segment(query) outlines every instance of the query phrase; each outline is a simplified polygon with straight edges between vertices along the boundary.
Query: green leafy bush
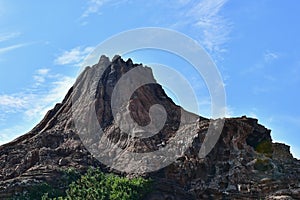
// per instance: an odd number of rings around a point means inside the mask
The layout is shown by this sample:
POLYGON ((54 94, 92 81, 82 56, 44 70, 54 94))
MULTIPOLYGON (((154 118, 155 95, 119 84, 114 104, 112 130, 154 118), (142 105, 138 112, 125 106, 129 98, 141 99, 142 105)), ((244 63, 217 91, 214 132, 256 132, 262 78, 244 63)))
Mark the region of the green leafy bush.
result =
POLYGON ((99 200, 135 200, 142 199, 151 189, 152 181, 141 178, 135 178, 131 179, 110 174, 106 174, 102 173, 99 169, 89 169, 88 172, 79 179, 70 184, 66 192, 66 196, 62 196, 54 198, 49 198, 49 194, 47 193, 43 196, 42 200, 68 200, 72 199, 77 200, 81 199, 92 200, 96 199, 99 200))
POLYGON ((73 182, 77 180, 81 177, 81 174, 74 168, 67 168, 69 169, 65 169, 61 171, 62 173, 62 177, 60 181, 59 182, 61 183, 59 184, 61 188, 66 188, 73 182))

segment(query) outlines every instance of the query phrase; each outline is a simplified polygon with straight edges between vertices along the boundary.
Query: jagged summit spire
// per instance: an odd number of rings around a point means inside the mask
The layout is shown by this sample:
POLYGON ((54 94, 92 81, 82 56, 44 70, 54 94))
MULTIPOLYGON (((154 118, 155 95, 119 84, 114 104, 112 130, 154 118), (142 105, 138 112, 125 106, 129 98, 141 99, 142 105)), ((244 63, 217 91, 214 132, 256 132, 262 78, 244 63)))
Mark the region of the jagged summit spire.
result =
POLYGON ((109 57, 105 55, 101 55, 99 60, 97 64, 93 65, 93 67, 99 67, 103 68, 104 66, 104 68, 112 64, 120 65, 125 64, 130 69, 135 66, 137 66, 137 64, 134 64, 131 58, 128 58, 127 61, 124 61, 122 57, 119 55, 115 55, 110 61, 110 58, 109 57))
POLYGON ((112 62, 116 62, 117 60, 122 59, 120 55, 115 55, 112 60, 112 62))
POLYGON ((101 55, 98 63, 101 63, 110 62, 109 56, 108 58, 106 55, 101 55))

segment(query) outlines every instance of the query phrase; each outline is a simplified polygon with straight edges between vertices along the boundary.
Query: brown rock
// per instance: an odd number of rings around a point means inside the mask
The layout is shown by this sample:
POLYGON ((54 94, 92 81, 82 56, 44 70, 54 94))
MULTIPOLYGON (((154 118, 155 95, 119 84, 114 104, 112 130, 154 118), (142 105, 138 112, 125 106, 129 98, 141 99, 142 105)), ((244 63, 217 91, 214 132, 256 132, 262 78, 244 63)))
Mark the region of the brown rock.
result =
MULTIPOLYGON (((118 119, 114 119, 111 108, 112 91, 121 77, 134 68, 141 65, 134 64, 130 59, 126 62, 119 56, 114 57, 111 63, 107 57, 102 56, 98 64, 84 70, 66 96, 62 103, 56 104, 54 108, 48 112, 42 121, 28 133, 7 144, 0 146, 0 199, 6 199, 10 197, 16 192, 22 192, 31 185, 43 182, 53 184, 61 177, 60 170, 72 167, 82 171, 86 170, 90 166, 95 166, 105 170, 120 173, 102 164, 89 153, 79 136, 80 132, 74 126, 72 107, 75 103, 83 109, 91 105, 91 101, 96 103, 92 109, 96 109, 97 119, 109 141, 126 151, 143 153, 153 151, 169 144, 179 127, 181 116, 181 108, 173 103, 159 84, 148 84, 137 89, 132 95, 128 104, 118 111, 120 118, 125 118, 125 122, 130 126, 122 109, 128 107, 130 111, 130 115, 139 125, 143 126, 150 123, 149 109, 154 104, 160 104, 165 108, 167 115, 166 122, 160 132, 152 137, 140 139, 132 137, 120 130, 118 119), (85 95, 91 90, 95 92, 93 99, 87 99, 85 95), (77 98, 85 101, 76 102, 77 98), (102 77, 98 75, 103 72, 102 77), (90 83, 88 88, 87 81, 90 83)), ((226 119, 222 133, 216 145, 205 158, 199 158, 198 153, 200 149, 209 125, 210 120, 190 114, 191 118, 197 117, 198 121, 192 124, 186 124, 179 132, 184 133, 189 133, 192 138, 181 138, 176 141, 179 156, 176 161, 162 169, 151 173, 144 173, 145 176, 152 177, 155 181, 155 191, 148 196, 148 200, 161 199, 262 199, 276 199, 280 198, 295 199, 300 199, 300 162, 291 156, 288 145, 272 143, 270 130, 259 124, 257 119, 244 117, 226 119), (186 151, 182 150, 188 139, 192 141, 192 145, 186 151)), ((79 117, 87 123, 91 123, 91 117, 79 113, 79 117)), ((154 79, 150 68, 144 67, 152 79, 154 79)), ((149 166, 159 164, 159 163, 145 161, 149 166)), ((110 156, 115 155, 115 151, 111 151, 106 154, 110 156)), ((94 135, 93 141, 99 139, 94 135)), ((126 165, 131 166, 130 161, 126 165)), ((120 99, 125 97, 120 95, 120 99)))

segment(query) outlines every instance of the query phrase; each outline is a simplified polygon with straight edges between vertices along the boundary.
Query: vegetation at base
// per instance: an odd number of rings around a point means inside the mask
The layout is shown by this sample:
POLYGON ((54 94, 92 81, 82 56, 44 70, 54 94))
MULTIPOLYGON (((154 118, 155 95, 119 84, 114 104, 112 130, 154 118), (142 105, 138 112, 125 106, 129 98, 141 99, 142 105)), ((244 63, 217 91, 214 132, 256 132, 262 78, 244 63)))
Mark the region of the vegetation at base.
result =
POLYGON ((111 174, 106 174, 102 172, 98 169, 89 169, 86 174, 83 175, 78 179, 74 181, 69 185, 65 195, 59 196, 60 195, 55 196, 47 192, 42 196, 42 200, 62 200, 79 199, 83 199, 90 200, 88 199, 111 200, 132 200, 143 199, 147 193, 151 190, 152 181, 142 178, 135 178, 131 179, 111 174))
POLYGON ((152 181, 147 179, 139 178, 135 178, 131 179, 117 176, 112 174, 106 174, 102 173, 99 169, 89 169, 86 174, 76 181, 70 184, 66 192, 66 196, 61 196, 54 198, 50 198, 48 193, 43 195, 42 200, 63 200, 78 199, 95 200, 93 199, 102 200, 138 200, 143 198, 151 189, 152 181))
POLYGON ((80 173, 73 168, 70 168, 66 170, 61 170, 61 178, 55 183, 55 187, 52 186, 47 183, 44 182, 39 184, 29 186, 28 188, 21 193, 16 193, 14 197, 11 198, 11 200, 40 200, 45 194, 46 192, 49 197, 66 196, 66 193, 65 188, 68 188, 69 185, 81 177, 80 173))
POLYGON ((12 198, 14 200, 72 200, 79 200, 83 199, 88 200, 138 200, 143 199, 147 193, 151 191, 152 187, 152 181, 148 179, 140 178, 142 177, 130 179, 111 174, 105 174, 98 169, 90 168, 87 173, 81 176, 73 169, 68 169, 63 172, 62 180, 58 181, 60 188, 67 184, 67 190, 61 190, 54 188, 46 183, 41 184, 33 186, 26 191, 12 198))

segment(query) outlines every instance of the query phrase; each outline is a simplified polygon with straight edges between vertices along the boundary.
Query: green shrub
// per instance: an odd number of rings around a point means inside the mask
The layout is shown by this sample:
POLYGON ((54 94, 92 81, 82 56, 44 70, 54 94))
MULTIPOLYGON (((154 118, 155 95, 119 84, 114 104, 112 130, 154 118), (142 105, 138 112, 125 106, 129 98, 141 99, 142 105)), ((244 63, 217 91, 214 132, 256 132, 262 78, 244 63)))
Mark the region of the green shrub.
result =
POLYGON ((66 170, 62 170, 61 180, 57 180, 55 188, 47 183, 43 183, 31 186, 22 193, 16 195, 11 199, 16 200, 74 200, 82 200, 80 199, 93 200, 95 199, 100 200, 138 200, 143 198, 151 189, 152 185, 152 181, 142 178, 135 178, 131 179, 117 176, 112 174, 106 174, 102 173, 99 169, 89 169, 86 174, 82 175, 74 169, 71 168, 66 170))
POLYGON ((131 179, 110 174, 106 174, 102 173, 99 169, 89 169, 86 174, 76 181, 70 184, 66 192, 66 196, 62 196, 55 198, 49 198, 49 195, 47 193, 43 196, 42 200, 68 200, 72 199, 77 200, 81 199, 92 200, 96 199, 99 200, 136 200, 141 199, 150 191, 151 187, 152 181, 141 178, 135 178, 131 179))
POLYGON ((60 184, 58 185, 62 188, 66 188, 73 182, 77 180, 81 177, 81 174, 74 168, 67 168, 69 169, 65 169, 61 171, 62 175, 61 181, 59 181, 60 184))

